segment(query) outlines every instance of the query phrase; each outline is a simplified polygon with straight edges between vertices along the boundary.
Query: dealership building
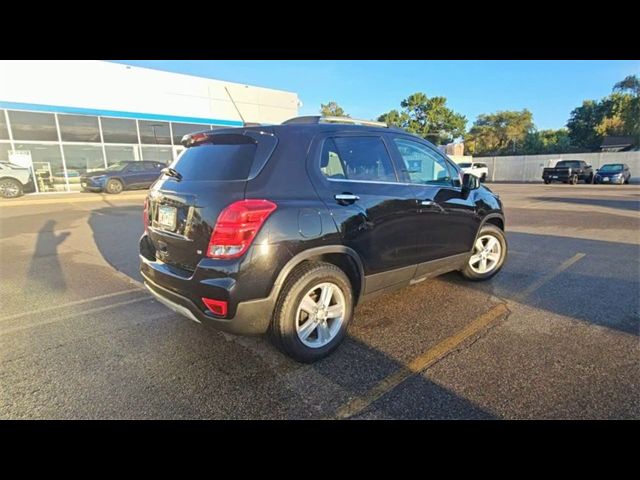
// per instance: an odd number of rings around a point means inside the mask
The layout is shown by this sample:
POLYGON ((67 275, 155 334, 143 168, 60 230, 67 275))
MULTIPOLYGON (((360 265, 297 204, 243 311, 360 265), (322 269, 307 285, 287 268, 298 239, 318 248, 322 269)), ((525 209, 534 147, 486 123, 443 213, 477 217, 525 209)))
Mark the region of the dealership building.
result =
POLYGON ((241 126, 245 123, 278 124, 289 118, 297 116, 300 103, 296 93, 258 87, 101 61, 0 61, 0 161, 32 166, 35 186, 38 193, 80 191, 80 174, 102 169, 119 161, 150 160, 169 163, 183 150, 180 141, 183 135, 199 130, 241 126))

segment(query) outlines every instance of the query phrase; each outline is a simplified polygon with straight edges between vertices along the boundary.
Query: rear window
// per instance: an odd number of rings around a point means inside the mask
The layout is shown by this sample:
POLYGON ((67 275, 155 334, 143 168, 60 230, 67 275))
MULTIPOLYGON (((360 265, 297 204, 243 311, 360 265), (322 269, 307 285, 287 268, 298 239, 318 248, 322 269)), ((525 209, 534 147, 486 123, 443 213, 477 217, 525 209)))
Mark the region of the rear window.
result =
POLYGON ((182 175, 184 180, 220 181, 239 180, 247 180, 255 158, 257 146, 250 138, 245 137, 247 143, 235 143, 231 144, 217 143, 206 143, 188 148, 169 166, 182 175))
POLYGON ((580 168, 582 162, 578 161, 561 161, 556 164, 556 167, 563 168, 580 168))
POLYGON ((467 168, 471 167, 471 163, 460 163, 457 165, 461 168, 467 168))

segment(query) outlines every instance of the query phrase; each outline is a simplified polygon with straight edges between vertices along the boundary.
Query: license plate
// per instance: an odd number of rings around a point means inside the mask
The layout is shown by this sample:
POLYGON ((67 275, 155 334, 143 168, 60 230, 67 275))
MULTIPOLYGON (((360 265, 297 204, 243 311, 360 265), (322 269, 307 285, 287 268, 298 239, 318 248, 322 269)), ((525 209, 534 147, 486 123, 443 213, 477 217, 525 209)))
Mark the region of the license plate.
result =
POLYGON ((557 174, 556 176, 552 176, 553 179, 557 179, 558 178, 557 174))
POLYGON ((158 224, 162 227, 167 228, 172 230, 175 229, 176 223, 176 208, 171 206, 161 205, 158 211, 158 224))
POLYGON ((608 182, 610 180, 609 177, 604 177, 603 180, 604 182, 608 182))

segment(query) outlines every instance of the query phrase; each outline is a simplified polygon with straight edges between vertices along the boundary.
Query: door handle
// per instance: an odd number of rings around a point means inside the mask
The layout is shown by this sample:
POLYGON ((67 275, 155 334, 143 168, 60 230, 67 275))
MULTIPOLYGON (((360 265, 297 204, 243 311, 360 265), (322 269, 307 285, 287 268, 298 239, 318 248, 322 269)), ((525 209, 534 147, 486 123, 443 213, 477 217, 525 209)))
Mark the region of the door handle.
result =
POLYGON ((356 195, 348 193, 344 193, 340 194, 336 194, 334 197, 338 202, 345 203, 352 203, 360 199, 360 197, 356 195))
POLYGON ((434 201, 430 200, 421 200, 419 204, 423 207, 436 207, 439 211, 443 212, 445 211, 443 207, 438 203, 434 201))

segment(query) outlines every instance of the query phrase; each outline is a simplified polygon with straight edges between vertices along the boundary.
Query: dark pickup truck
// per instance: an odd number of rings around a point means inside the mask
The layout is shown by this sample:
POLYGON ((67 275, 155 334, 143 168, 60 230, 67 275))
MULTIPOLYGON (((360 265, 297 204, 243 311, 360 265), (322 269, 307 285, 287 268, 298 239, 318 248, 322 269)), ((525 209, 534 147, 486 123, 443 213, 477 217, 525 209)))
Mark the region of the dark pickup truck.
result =
POLYGON ((574 184, 577 184, 581 179, 586 183, 593 183, 593 171, 592 166, 581 160, 562 160, 557 163, 555 167, 549 168, 544 168, 542 176, 544 183, 548 184, 552 182, 560 182, 574 184))

